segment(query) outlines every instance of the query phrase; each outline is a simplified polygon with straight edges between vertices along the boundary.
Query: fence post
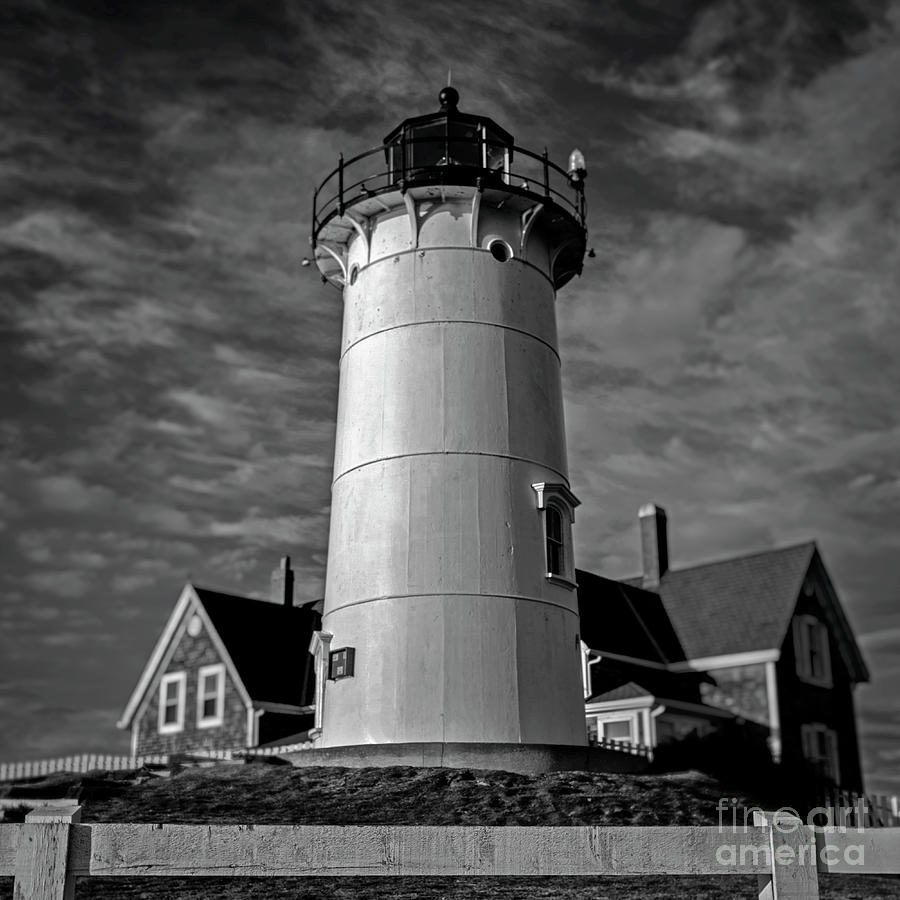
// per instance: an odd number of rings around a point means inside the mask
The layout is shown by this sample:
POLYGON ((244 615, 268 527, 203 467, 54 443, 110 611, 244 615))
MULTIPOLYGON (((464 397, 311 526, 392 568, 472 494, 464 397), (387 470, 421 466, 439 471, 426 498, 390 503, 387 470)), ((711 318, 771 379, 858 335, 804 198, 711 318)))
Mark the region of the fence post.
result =
POLYGON ((773 813, 757 811, 753 813, 754 825, 768 826, 768 855, 772 873, 758 876, 759 900, 819 900, 815 838, 812 828, 804 824, 800 818, 780 810, 773 813))
POLYGON ((26 823, 20 838, 16 855, 13 900, 74 900, 75 876, 69 872, 67 865, 69 842, 72 825, 80 822, 81 808, 75 805, 71 807, 36 809, 26 815, 26 823))

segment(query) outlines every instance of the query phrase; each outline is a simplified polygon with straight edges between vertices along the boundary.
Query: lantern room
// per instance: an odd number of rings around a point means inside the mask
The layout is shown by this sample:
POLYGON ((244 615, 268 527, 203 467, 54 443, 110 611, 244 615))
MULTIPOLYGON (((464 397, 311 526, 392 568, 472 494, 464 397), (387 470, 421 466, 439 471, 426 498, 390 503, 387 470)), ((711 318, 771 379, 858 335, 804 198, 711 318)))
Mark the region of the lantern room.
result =
POLYGON ((490 119, 462 113, 457 108, 459 94, 453 87, 446 87, 440 92, 439 100, 441 107, 439 112, 407 119, 387 135, 384 140, 386 160, 390 176, 397 180, 411 178, 418 179, 430 173, 440 177, 439 167, 454 166, 454 180, 463 174, 459 169, 469 169, 473 174, 493 176, 504 180, 508 178, 513 151, 513 137, 490 119))

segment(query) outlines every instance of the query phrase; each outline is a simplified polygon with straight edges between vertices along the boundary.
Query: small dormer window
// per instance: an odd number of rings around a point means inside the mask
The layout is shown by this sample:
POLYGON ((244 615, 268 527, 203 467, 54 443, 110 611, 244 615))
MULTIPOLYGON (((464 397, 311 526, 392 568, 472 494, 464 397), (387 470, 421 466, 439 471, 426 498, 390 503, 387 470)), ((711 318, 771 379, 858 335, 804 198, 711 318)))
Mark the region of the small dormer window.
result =
POLYGON ((571 527, 574 520, 574 509, 580 503, 565 484, 544 483, 532 484, 537 498, 537 506, 542 518, 544 549, 544 570, 546 578, 553 583, 572 589, 576 587, 574 579, 575 573, 572 546, 572 536, 571 527))
POLYGON ((812 615, 799 615, 793 620, 794 642, 797 675, 804 681, 826 687, 831 686, 831 669, 828 634, 827 627, 812 615))

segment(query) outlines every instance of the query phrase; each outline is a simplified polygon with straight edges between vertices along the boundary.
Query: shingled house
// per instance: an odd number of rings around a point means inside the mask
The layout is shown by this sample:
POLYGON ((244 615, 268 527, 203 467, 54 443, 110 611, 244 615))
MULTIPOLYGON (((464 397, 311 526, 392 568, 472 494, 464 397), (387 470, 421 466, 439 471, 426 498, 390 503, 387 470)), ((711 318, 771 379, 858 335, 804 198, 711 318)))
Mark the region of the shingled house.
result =
POLYGON ((868 680, 868 671, 816 545, 812 542, 675 570, 669 569, 666 511, 651 504, 640 510, 643 575, 620 582, 578 571, 586 708, 589 733, 599 738, 638 741, 653 747, 685 737, 708 734, 737 721, 765 735, 772 758, 797 776, 829 780, 852 790, 861 790, 862 782, 853 695, 854 685, 868 680))
POLYGON ((287 557, 273 578, 272 600, 266 601, 222 593, 186 584, 129 700, 118 726, 132 731, 132 754, 136 755, 253 747, 275 742, 312 728, 315 689, 311 657, 305 652, 313 633, 321 626, 321 601, 295 606, 293 600, 293 574, 287 557))

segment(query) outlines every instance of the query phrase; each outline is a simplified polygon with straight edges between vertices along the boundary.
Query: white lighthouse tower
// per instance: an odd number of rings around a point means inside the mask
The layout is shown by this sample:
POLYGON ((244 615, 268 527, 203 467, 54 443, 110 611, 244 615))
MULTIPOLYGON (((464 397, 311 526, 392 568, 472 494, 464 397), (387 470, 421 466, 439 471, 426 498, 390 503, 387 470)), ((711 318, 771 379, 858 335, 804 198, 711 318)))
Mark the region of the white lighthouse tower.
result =
POLYGON ((514 146, 512 137, 489 118, 459 112, 457 91, 442 89, 439 112, 404 120, 376 149, 342 162, 316 191, 312 243, 322 277, 343 290, 344 313, 330 536, 322 630, 313 641, 320 673, 317 712, 318 746, 441 744, 586 745, 571 529, 578 501, 569 489, 554 292, 580 271, 585 247, 583 160, 575 153, 568 173, 541 155, 514 146))

